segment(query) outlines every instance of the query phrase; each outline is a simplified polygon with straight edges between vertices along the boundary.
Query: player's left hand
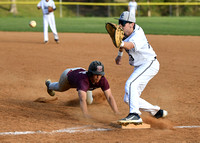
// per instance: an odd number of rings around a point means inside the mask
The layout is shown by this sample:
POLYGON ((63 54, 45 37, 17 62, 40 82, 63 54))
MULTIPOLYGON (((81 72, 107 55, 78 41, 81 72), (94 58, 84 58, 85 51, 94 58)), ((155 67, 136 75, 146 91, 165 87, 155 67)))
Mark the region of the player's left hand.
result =
POLYGON ((105 27, 112 40, 114 45, 115 45, 116 48, 119 48, 122 42, 122 40, 124 36, 124 32, 120 26, 116 24, 112 23, 108 23, 110 22, 106 23, 105 27))

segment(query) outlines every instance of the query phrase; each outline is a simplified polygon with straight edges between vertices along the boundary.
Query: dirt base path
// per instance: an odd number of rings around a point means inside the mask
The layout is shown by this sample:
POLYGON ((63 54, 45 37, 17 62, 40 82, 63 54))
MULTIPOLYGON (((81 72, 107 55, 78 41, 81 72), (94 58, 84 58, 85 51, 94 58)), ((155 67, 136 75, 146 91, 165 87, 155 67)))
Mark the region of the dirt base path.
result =
POLYGON ((50 32, 50 41, 47 45, 43 44, 43 33, 15 32, 0 32, 0 96, 0 142, 93 142, 191 142, 200 142, 200 87, 199 89, 200 81, 200 37, 190 36, 173 36, 147 35, 148 40, 158 55, 157 57, 161 65, 161 69, 155 78, 151 80, 142 94, 142 98, 155 105, 158 105, 169 112, 168 118, 156 120, 146 113, 142 113, 142 117, 145 122, 151 124, 152 129, 136 130, 124 130, 115 128, 110 125, 111 121, 115 121, 127 115, 129 110, 127 105, 123 102, 124 88, 125 83, 134 68, 128 65, 128 56, 124 52, 123 63, 120 67, 113 62, 119 50, 113 47, 110 37, 106 34, 87 34, 59 33, 61 44, 56 44, 53 40, 53 36, 50 32), (57 81, 64 70, 71 67, 83 67, 87 69, 92 60, 99 60, 105 65, 105 72, 120 111, 122 115, 114 116, 100 89, 94 91, 94 103, 88 106, 89 112, 93 119, 89 120, 83 119, 76 90, 71 90, 61 93, 56 93, 57 100, 46 102, 33 102, 39 98, 50 100, 55 99, 47 94, 44 82, 48 77, 53 81, 57 81), (196 128, 183 128, 174 129, 173 126, 199 126, 196 128))

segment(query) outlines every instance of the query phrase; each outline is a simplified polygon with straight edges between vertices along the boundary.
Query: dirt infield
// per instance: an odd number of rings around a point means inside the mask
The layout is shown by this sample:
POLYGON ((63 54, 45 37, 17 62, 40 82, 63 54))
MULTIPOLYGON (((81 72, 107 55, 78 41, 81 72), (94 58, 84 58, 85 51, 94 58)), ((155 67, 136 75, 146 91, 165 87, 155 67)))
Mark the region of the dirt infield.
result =
POLYGON ((169 112, 168 118, 156 120, 146 113, 142 113, 142 117, 145 122, 151 124, 152 129, 134 130, 124 130, 112 127, 110 123, 120 118, 125 117, 128 113, 128 106, 123 102, 124 86, 133 69, 128 63, 128 58, 127 54, 123 54, 123 64, 120 66, 116 65, 114 61, 118 51, 112 44, 111 40, 107 34, 89 34, 59 33, 61 44, 56 44, 53 40, 53 36, 50 32, 50 41, 47 45, 43 44, 43 33, 15 32, 0 32, 0 111, 0 142, 74 142, 174 142, 200 142, 200 128, 178 128, 174 129, 175 126, 200 126, 200 47, 200 37, 192 36, 173 36, 147 35, 148 40, 158 55, 157 57, 161 65, 161 68, 157 76, 149 82, 141 97, 155 105, 158 105, 169 112), (122 115, 114 116, 100 89, 94 91, 94 103, 88 106, 88 111, 94 119, 88 120, 83 119, 76 90, 74 89, 55 95, 58 99, 54 101, 45 102, 34 102, 39 98, 50 100, 55 99, 47 94, 44 82, 48 77, 53 81, 57 81, 60 75, 66 68, 75 67, 80 67, 88 68, 89 63, 94 60, 100 60, 105 66, 105 72, 120 111, 122 115), (29 134, 26 131, 34 131, 29 134))

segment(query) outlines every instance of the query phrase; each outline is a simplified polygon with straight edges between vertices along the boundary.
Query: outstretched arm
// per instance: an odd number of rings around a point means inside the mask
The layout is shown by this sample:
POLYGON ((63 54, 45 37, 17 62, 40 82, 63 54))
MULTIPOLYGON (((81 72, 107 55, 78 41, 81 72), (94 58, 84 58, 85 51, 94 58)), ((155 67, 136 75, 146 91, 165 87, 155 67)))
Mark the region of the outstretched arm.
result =
POLYGON ((115 100, 113 96, 112 97, 111 89, 107 89, 109 90, 104 91, 104 93, 109 104, 115 114, 119 114, 118 108, 115 100))
POLYGON ((87 108, 86 98, 87 96, 86 92, 82 90, 78 90, 78 92, 80 103, 80 108, 81 108, 83 113, 86 118, 90 117, 89 116, 87 108))

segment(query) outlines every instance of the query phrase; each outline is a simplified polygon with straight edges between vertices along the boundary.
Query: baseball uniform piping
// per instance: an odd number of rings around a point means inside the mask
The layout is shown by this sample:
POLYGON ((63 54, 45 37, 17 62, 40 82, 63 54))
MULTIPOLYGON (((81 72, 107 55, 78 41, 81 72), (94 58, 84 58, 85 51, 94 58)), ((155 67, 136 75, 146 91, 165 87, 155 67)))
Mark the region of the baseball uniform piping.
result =
MULTIPOLYGON (((130 108, 131 95, 131 84, 136 80, 148 69, 149 69, 155 60, 153 60, 147 68, 140 74, 134 79, 133 80, 130 84, 129 87, 129 106, 130 108)), ((156 60, 156 57, 155 58, 156 60)))

